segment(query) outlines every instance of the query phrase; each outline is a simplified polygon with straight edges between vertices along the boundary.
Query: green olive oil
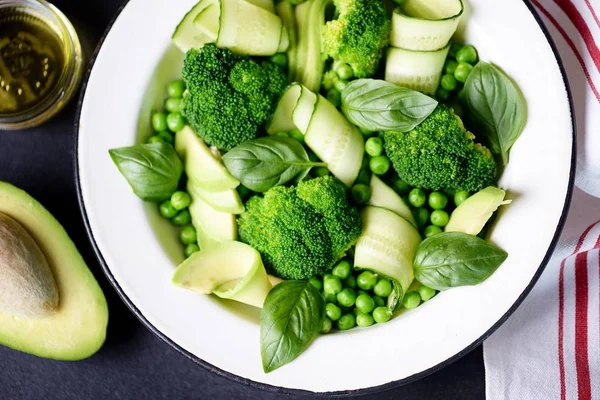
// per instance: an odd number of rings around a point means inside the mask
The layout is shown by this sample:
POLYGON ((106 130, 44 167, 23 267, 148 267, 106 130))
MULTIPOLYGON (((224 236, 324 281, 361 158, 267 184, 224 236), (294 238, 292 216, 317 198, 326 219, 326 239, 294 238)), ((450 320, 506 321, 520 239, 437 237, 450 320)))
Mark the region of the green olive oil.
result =
POLYGON ((0 114, 17 114, 27 112, 44 101, 57 85, 65 64, 63 48, 63 43, 53 29, 39 17, 25 13, 21 7, 11 7, 0 10, 0 114))

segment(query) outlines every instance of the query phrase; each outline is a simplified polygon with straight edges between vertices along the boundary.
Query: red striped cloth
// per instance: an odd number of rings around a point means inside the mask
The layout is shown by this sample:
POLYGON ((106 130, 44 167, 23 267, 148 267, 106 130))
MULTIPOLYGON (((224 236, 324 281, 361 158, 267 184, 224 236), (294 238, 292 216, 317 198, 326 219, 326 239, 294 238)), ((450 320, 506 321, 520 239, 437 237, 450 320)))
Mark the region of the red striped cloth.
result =
POLYGON ((600 400, 600 149, 600 0, 529 0, 535 7, 551 34, 561 55, 573 94, 577 126, 578 152, 576 186, 570 212, 558 246, 549 264, 529 296, 505 324, 484 343, 484 358, 486 370, 486 396, 488 400, 549 399, 572 400, 600 400))

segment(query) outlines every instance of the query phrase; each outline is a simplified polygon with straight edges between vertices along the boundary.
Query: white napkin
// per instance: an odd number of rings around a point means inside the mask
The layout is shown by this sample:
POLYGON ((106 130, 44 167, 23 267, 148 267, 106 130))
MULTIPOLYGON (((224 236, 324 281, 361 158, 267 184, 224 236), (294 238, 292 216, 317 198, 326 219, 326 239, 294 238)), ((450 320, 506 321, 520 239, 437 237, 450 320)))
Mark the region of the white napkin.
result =
POLYGON ((600 399, 600 198, 600 95, 600 0, 528 0, 534 5, 558 47, 572 91, 576 115, 578 151, 576 186, 570 210, 563 233, 553 256, 535 287, 515 313, 484 344, 484 357, 486 372, 486 400, 529 400, 536 399, 585 400, 600 399))

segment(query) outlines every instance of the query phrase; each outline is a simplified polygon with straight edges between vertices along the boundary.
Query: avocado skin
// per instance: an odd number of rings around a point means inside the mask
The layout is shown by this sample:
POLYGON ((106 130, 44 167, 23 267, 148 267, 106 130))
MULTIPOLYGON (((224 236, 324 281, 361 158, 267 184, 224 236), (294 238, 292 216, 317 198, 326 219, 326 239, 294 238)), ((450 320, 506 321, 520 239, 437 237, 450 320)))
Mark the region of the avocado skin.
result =
POLYGON ((31 236, 45 256, 58 288, 59 302, 55 312, 45 318, 35 319, 19 317, 0 311, 0 344, 24 352, 41 357, 59 360, 74 361, 88 358, 101 348, 106 338, 106 330, 108 322, 108 307, 103 292, 77 249, 60 223, 38 202, 24 191, 4 182, 0 182, 0 213, 7 215, 19 223, 31 236))

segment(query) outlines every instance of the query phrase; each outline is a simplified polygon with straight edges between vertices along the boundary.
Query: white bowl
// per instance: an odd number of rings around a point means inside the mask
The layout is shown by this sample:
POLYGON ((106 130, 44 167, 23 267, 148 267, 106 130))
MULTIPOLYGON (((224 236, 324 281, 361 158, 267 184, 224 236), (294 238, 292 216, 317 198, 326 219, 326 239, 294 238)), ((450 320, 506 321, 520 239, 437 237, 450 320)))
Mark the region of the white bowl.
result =
POLYGON ((470 351, 497 328, 521 302, 537 279, 555 245, 566 215, 572 188, 574 168, 574 129, 567 85, 554 49, 541 25, 525 2, 518 0, 472 0, 464 38, 480 50, 481 58, 497 63, 518 83, 528 103, 528 120, 524 132, 512 150, 510 162, 499 184, 509 191, 514 204, 504 208, 490 239, 509 253, 509 258, 490 278, 478 286, 453 289, 383 325, 320 337, 295 361, 269 374, 263 373, 260 361, 258 311, 242 305, 229 303, 176 288, 169 282, 174 269, 182 257, 176 236, 166 221, 159 218, 154 206, 145 205, 135 197, 108 155, 108 149, 135 144, 138 137, 149 135, 150 110, 161 105, 165 83, 178 76, 183 55, 170 46, 170 36, 183 15, 198 0, 130 0, 114 21, 95 56, 81 99, 76 154, 80 202, 92 243, 108 277, 125 302, 149 329, 190 359, 218 374, 270 390, 295 389, 324 392, 366 389, 377 390, 416 379, 444 366, 470 351))

